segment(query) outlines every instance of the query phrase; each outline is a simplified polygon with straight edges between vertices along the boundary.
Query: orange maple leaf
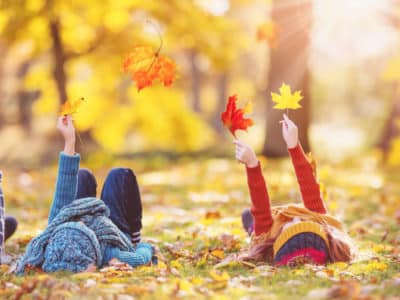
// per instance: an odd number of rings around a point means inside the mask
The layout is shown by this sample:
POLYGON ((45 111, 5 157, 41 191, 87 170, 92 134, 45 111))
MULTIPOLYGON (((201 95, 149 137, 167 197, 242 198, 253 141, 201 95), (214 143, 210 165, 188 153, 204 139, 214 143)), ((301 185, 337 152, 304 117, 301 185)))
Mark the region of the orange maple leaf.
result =
POLYGON ((76 113, 81 104, 86 100, 82 97, 75 100, 69 100, 65 101, 61 108, 61 110, 59 114, 61 116, 66 115, 70 115, 76 113))
POLYGON ((278 44, 278 32, 277 27, 274 22, 270 21, 269 21, 257 27, 257 40, 259 41, 263 41, 263 40, 267 41, 267 42, 271 48, 276 48, 278 44))
POLYGON ((153 81, 157 79, 165 86, 171 86, 176 78, 176 65, 170 58, 159 55, 159 50, 155 53, 151 46, 137 46, 132 52, 128 54, 123 63, 123 72, 131 74, 133 80, 136 84, 138 91, 148 86, 152 85, 153 81))
POLYGON ((252 112, 252 107, 250 101, 246 106, 246 107, 242 109, 238 109, 236 106, 237 98, 237 94, 229 97, 226 109, 226 111, 221 114, 221 119, 225 127, 227 127, 236 139, 235 130, 245 130, 254 124, 253 120, 250 118, 244 118, 244 114, 252 112))

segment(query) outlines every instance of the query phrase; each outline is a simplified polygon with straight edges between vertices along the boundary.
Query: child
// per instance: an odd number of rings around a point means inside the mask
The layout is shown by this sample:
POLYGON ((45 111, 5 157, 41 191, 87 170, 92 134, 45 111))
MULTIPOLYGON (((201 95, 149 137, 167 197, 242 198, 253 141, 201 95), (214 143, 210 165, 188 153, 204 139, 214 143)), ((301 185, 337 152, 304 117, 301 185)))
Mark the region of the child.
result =
POLYGON ((94 177, 89 170, 79 170, 80 155, 75 153, 75 130, 70 116, 59 117, 57 127, 63 136, 65 141, 64 151, 60 153, 58 175, 55 193, 48 220, 48 225, 44 232, 30 242, 24 256, 18 264, 17 273, 21 274, 29 267, 41 268, 44 272, 64 271, 79 272, 96 267, 107 265, 111 259, 115 258, 134 267, 151 263, 155 250, 150 244, 140 243, 140 235, 142 211, 140 196, 135 176, 132 170, 119 168, 111 171, 106 180, 102 192, 101 200, 95 198, 97 185, 94 177))
POLYGON ((5 216, 5 208, 4 197, 3 192, 1 187, 2 179, 2 173, 0 170, 0 264, 4 263, 3 262, 4 254, 4 242, 16 231, 17 227, 18 224, 16 219, 10 216, 5 216))
POLYGON ((246 165, 248 183, 252 204, 251 210, 246 210, 242 215, 243 225, 248 233, 252 235, 252 242, 247 250, 239 254, 238 259, 274 262, 276 266, 292 266, 306 263, 317 264, 325 264, 329 262, 344 261, 350 261, 353 256, 351 242, 348 236, 342 231, 342 227, 339 221, 328 215, 320 194, 319 185, 316 180, 312 166, 306 157, 298 140, 298 130, 295 124, 284 113, 282 122, 281 120, 283 137, 285 141, 294 166, 302 197, 305 208, 293 205, 284 206, 271 208, 267 187, 263 177, 260 164, 253 150, 242 142, 238 140, 235 141, 236 149, 236 159, 246 165))

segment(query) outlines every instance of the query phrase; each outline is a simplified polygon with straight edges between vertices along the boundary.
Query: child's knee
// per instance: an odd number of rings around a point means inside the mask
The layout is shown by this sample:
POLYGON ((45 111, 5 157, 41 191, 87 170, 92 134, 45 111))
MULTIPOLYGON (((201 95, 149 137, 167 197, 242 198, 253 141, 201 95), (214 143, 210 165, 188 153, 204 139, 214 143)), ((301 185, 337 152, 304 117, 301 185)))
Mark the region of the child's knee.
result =
POLYGON ((128 168, 124 168, 118 167, 119 168, 115 168, 111 169, 108 175, 108 177, 113 179, 116 178, 116 179, 121 178, 130 177, 134 178, 136 177, 135 174, 132 169, 128 168))

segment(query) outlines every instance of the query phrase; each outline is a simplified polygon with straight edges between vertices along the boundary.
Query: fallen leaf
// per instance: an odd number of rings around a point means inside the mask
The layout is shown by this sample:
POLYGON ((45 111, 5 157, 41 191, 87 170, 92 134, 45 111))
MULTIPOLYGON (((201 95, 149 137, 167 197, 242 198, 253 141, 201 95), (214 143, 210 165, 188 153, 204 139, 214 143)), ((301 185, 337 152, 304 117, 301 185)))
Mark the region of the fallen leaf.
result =
POLYGON ((223 259, 225 256, 224 250, 220 248, 217 248, 215 249, 210 252, 212 256, 216 257, 220 259, 223 259))
POLYGON ((217 219, 221 218, 221 215, 219 211, 207 211, 205 215, 205 218, 208 219, 217 219))
POLYGON ((226 272, 221 272, 217 270, 210 270, 209 272, 210 276, 214 281, 219 282, 225 282, 229 280, 230 278, 229 274, 226 272))

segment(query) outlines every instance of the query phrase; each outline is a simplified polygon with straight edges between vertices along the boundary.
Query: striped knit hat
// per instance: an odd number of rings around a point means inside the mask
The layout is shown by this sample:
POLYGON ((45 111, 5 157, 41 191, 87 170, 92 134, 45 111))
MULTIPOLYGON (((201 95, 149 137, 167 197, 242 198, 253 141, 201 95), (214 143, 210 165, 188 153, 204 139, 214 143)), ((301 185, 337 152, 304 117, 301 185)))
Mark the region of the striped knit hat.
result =
POLYGON ((275 241, 273 246, 274 260, 275 264, 279 266, 290 266, 301 265, 306 263, 315 264, 325 264, 328 260, 329 251, 328 246, 329 244, 327 235, 322 226, 314 222, 305 221, 296 223, 284 229, 275 241))

